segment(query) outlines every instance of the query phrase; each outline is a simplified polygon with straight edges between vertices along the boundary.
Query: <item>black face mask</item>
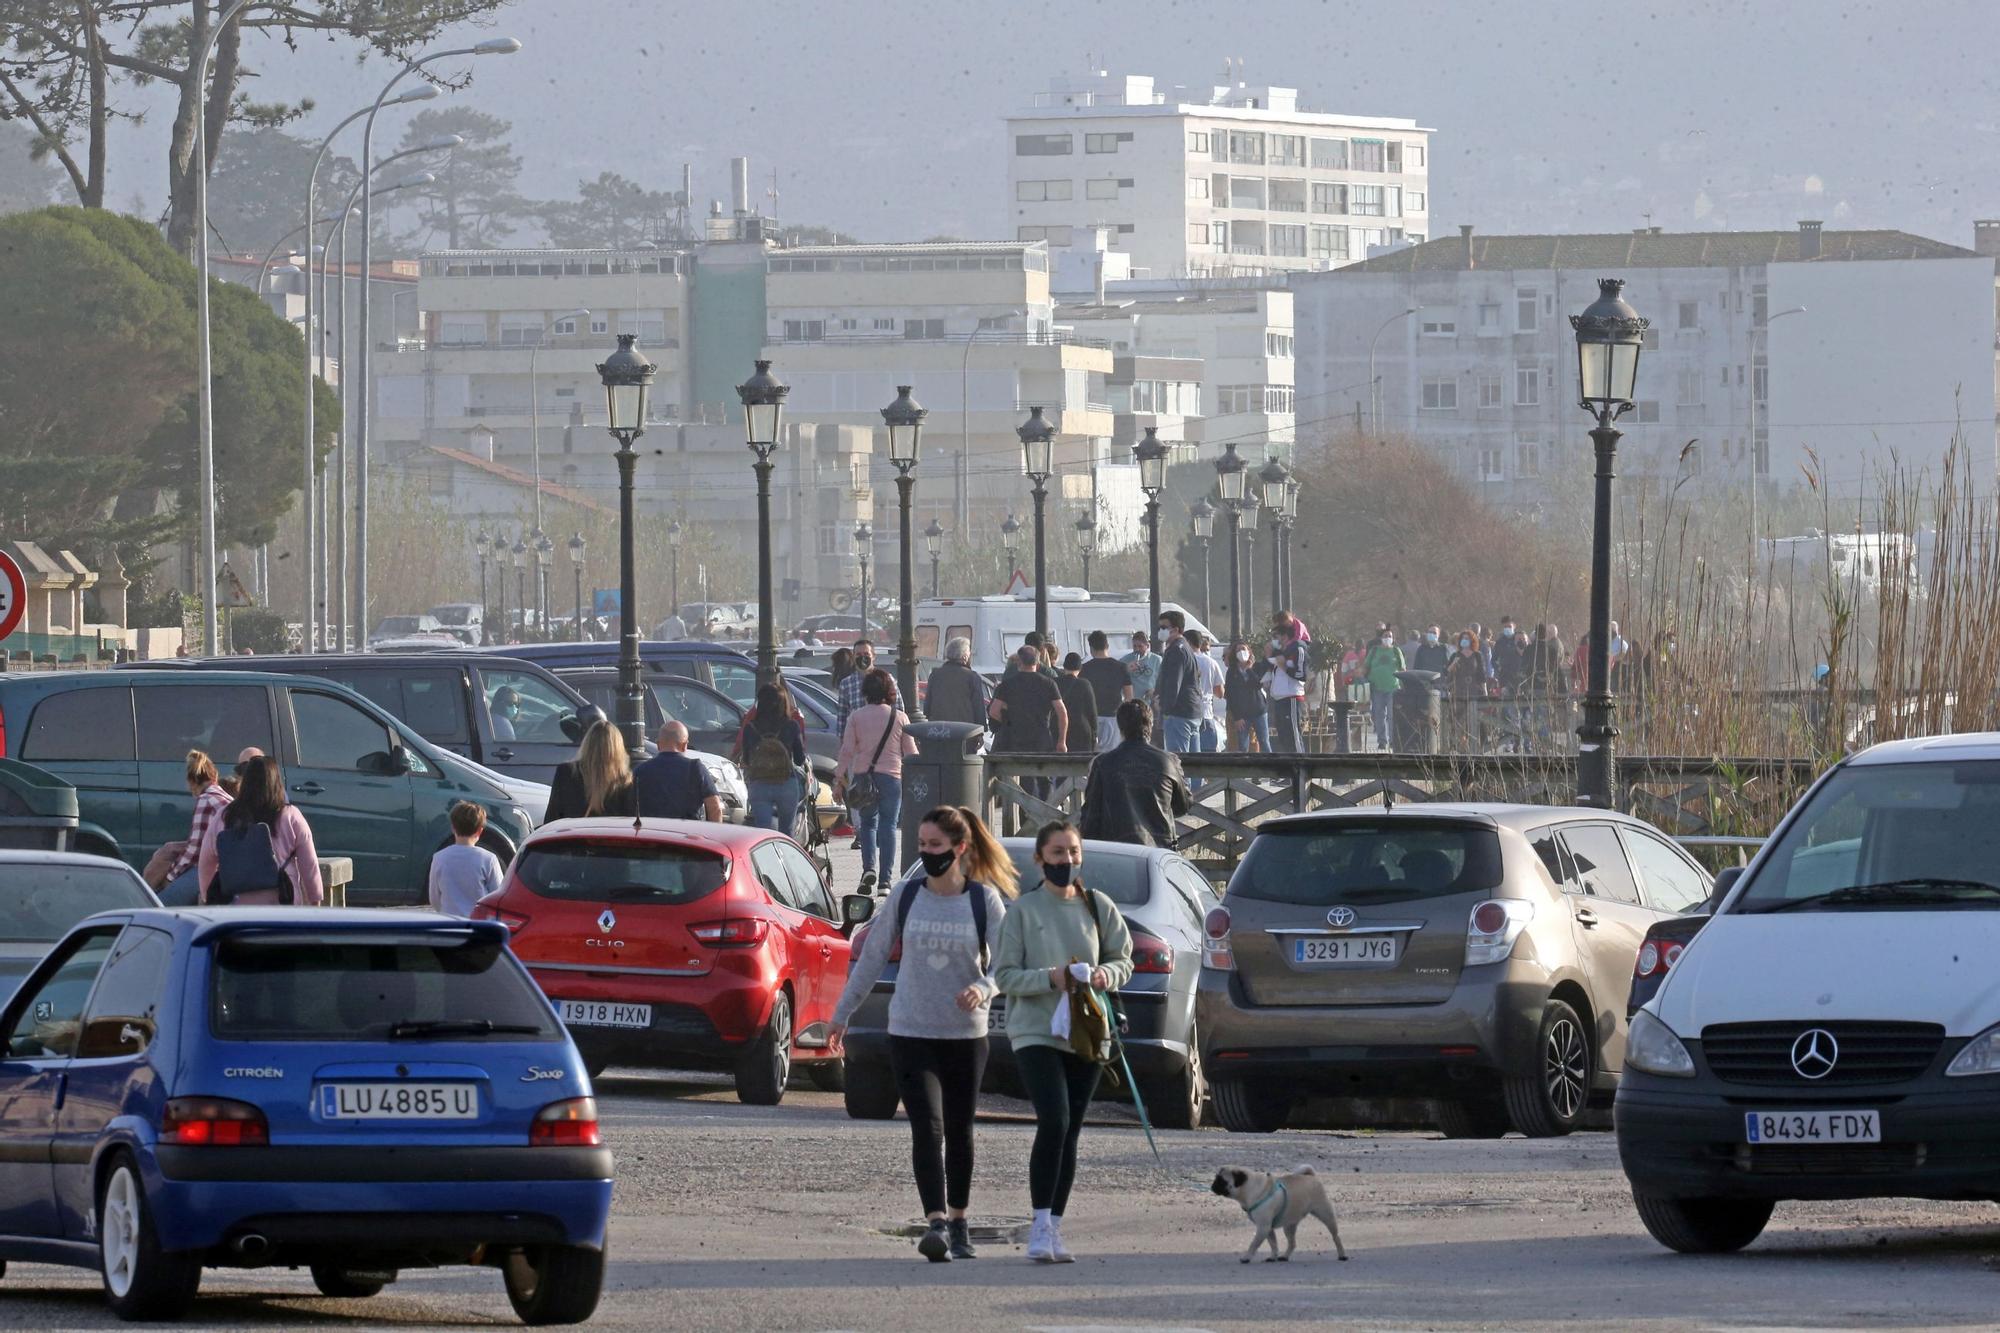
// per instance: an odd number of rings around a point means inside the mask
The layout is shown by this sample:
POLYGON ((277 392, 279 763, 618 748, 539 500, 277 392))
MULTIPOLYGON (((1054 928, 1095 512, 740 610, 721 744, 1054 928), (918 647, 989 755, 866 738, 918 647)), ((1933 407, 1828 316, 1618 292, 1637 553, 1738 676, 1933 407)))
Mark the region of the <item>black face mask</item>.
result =
POLYGON ((1044 863, 1041 868, 1045 879, 1051 884, 1057 887, 1068 887, 1071 883, 1078 867, 1070 863, 1044 863))
POLYGON ((927 874, 932 877, 941 877, 950 871, 958 859, 958 852, 949 849, 941 852, 920 852, 920 859, 927 874))

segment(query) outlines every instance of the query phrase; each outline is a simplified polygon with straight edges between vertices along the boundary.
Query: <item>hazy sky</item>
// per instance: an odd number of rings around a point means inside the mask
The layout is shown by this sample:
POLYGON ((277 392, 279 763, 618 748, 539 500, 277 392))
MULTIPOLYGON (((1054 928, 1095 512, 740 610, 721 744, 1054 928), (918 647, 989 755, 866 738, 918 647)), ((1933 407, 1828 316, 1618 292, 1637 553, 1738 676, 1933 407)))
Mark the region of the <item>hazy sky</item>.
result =
MULTIPOLYGON (((747 153, 760 196, 777 170, 782 219, 826 223, 868 239, 997 238, 1006 230, 1004 117, 1059 73, 1099 66, 1196 86, 1218 78, 1225 55, 1244 58, 1246 81, 1296 86, 1310 109, 1412 117, 1436 130, 1431 157, 1433 228, 1442 235, 1469 221, 1485 232, 1610 230, 1653 224, 1675 229, 1790 227, 1802 216, 1840 226, 1897 227, 1968 245, 1973 217, 2000 216, 2000 184, 1991 172, 2000 130, 1990 52, 2000 25, 1991 0, 1866 0, 1771 3, 1550 4, 1543 0, 1368 5, 1289 0, 1201 4, 1138 0, 880 0, 720 4, 654 0, 517 0, 465 39, 509 33, 525 43, 519 55, 463 62, 476 78, 455 100, 512 119, 527 194, 566 197, 578 178, 615 170, 654 188, 676 188, 682 161, 694 163, 698 200, 727 196, 727 158, 747 153)), ((319 105, 303 128, 326 127, 377 92, 391 70, 380 59, 357 63, 354 42, 303 40, 296 54, 271 43, 245 57, 263 76, 252 95, 311 95, 319 105)), ((166 106, 156 100, 145 125, 117 129, 109 196, 121 208, 139 194, 156 210, 162 196, 166 106)))

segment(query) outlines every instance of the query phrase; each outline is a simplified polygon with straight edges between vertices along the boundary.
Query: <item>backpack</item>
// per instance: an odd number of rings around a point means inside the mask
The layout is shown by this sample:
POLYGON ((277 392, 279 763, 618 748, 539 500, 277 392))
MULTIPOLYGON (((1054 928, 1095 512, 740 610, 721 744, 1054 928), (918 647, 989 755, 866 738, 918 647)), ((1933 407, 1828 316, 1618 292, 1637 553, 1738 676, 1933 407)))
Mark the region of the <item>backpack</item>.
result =
MULTIPOLYGON (((976 935, 979 959, 983 970, 989 962, 987 939, 987 903, 983 885, 968 880, 966 890, 971 906, 976 935)), ((917 893, 923 891, 923 882, 917 879, 908 885, 897 900, 894 939, 891 952, 891 960, 899 960, 905 926, 917 893)))
POLYGON ((746 779, 763 782, 782 782, 791 778, 794 773, 791 751, 782 738, 782 723, 777 733, 766 733, 754 722, 750 733, 758 738, 746 756, 743 771, 746 779))
POLYGON ((213 905, 228 905, 243 895, 275 890, 281 905, 292 905, 294 889, 285 869, 292 859, 290 855, 282 865, 276 857, 269 826, 257 821, 246 826, 221 828, 216 837, 217 870, 208 887, 207 902, 213 905))

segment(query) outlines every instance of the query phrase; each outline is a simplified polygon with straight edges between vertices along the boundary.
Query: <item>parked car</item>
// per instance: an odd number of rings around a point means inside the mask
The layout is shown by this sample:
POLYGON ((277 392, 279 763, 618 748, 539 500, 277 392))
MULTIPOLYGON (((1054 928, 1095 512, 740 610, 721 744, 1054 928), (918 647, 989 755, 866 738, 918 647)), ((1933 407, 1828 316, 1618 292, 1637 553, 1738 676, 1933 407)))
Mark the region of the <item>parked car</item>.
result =
POLYGON ((1717 873, 1710 896, 1701 903, 1685 910, 1679 915, 1655 921, 1647 930, 1635 959, 1635 968, 1626 1010, 1628 1020, 1655 995, 1668 974, 1684 954, 1686 946, 1708 921, 1716 906, 1741 873, 1741 867, 1731 866, 1717 873))
POLYGON ((481 900, 475 915, 500 920, 512 932, 512 946, 569 1025, 593 1077, 612 1064, 732 1071, 740 1101, 777 1105, 795 1061, 819 1087, 838 1088, 841 1064, 828 1048, 826 1034, 847 970, 849 943, 822 873, 790 838, 765 830, 687 820, 567 819, 546 825, 525 843, 500 891, 481 900))
MULTIPOLYGON (((1082 880, 1111 899, 1125 917, 1133 936, 1135 974, 1116 995, 1129 1023, 1124 1038, 1126 1055, 1153 1123, 1171 1128, 1196 1128, 1201 1123, 1208 1092, 1195 1011, 1195 994, 1203 953, 1203 922, 1218 903, 1203 874, 1184 858, 1168 849, 1087 839, 1082 880)), ((845 1104, 850 1117, 885 1120, 894 1116, 899 1096, 889 1069, 887 1021, 899 965, 893 960, 851 1019, 846 1041, 845 1104)), ((1014 1065, 1005 1033, 1005 997, 995 997, 989 1016, 989 1070, 998 1081, 1010 1077, 1014 1065)), ((869 929, 893 928, 895 895, 924 874, 918 865, 873 907, 853 942, 858 953, 869 929)), ((1033 864, 1033 837, 1001 840, 1026 887, 1039 884, 1040 873, 1033 864)))
POLYGON ((186 837, 194 805, 185 785, 185 752, 198 747, 227 768, 246 746, 277 756, 290 786, 288 795, 307 818, 322 856, 352 858, 354 874, 349 901, 422 902, 430 854, 449 837, 448 810, 461 799, 481 805, 489 814, 483 844, 505 863, 534 822, 504 785, 482 779, 468 762, 452 759, 368 699, 330 680, 247 670, 220 677, 209 669, 160 670, 72 671, 0 676, 0 752, 38 766, 76 786, 80 820, 77 849, 120 857, 137 869, 161 843, 186 837))
POLYGON ((884 626, 872 620, 865 620, 857 613, 812 615, 801 621, 793 632, 793 637, 802 639, 810 633, 818 643, 825 645, 850 645, 862 637, 870 638, 876 644, 886 643, 889 632, 884 626))
POLYGON ((484 641, 484 629, 485 609, 480 603, 456 602, 433 607, 430 613, 445 631, 468 646, 481 646, 484 641))
POLYGON ((433 615, 427 613, 418 615, 394 615, 383 618, 368 637, 371 644, 379 640, 400 639, 426 635, 446 635, 446 629, 443 623, 433 615))
POLYGON ((123 1319, 175 1318, 189 1310, 206 1267, 305 1266, 326 1296, 373 1297, 404 1268, 468 1263, 500 1268, 512 1304, 526 1323, 581 1322, 596 1308, 614 1175, 581 1059, 552 1010, 507 949, 504 929, 426 913, 237 909, 129 910, 92 916, 68 933, 0 1012, 0 1105, 0 1259, 98 1268, 110 1308, 123 1319))
POLYGON ((1659 1243, 1683 1253, 1735 1251, 1757 1239, 1779 1201, 1892 1197, 2000 1201, 2000 993, 1993 966, 2000 935, 2000 732, 1897 741, 1873 746, 1830 769, 1781 822, 1631 1026, 1626 1072, 1615 1103, 1618 1146, 1641 1222, 1659 1243))
MULTIPOLYGON (((711 686, 746 708, 755 701, 756 659, 733 645, 691 641, 643 641, 640 646, 643 672, 690 678, 711 686)), ((553 671, 579 667, 616 667, 620 645, 614 642, 568 642, 510 645, 495 649, 499 653, 537 663, 553 671)))
POLYGON ((1711 889, 1708 873, 1656 829, 1628 816, 1577 808, 1429 803, 1389 811, 1358 809, 1290 816, 1263 823, 1206 925, 1206 953, 1196 1009, 1218 1120, 1233 1132, 1268 1132, 1283 1126, 1296 1100, 1308 1094, 1430 1097, 1447 1137, 1498 1137, 1511 1127, 1532 1137, 1567 1134, 1614 1091, 1624 1062, 1623 1004, 1646 927, 1703 900, 1711 889))
POLYGON ((160 906, 157 898, 140 877, 125 863, 100 856, 52 851, 0 850, 0 997, 11 993, 17 984, 78 921, 99 911, 160 906))
POLYGON ((746 616, 738 603, 714 602, 690 602, 679 607, 676 613, 686 626, 689 635, 698 637, 705 634, 727 632, 731 634, 740 634, 753 623, 754 615, 746 616))

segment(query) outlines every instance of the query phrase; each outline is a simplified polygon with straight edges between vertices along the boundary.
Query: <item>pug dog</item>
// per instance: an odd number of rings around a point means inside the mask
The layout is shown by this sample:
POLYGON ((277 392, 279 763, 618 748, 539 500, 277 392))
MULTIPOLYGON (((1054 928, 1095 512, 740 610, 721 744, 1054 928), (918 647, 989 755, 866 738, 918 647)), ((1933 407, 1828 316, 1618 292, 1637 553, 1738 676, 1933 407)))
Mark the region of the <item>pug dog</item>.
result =
POLYGON ((1214 1194, 1237 1201, 1257 1229, 1240 1262, 1249 1263, 1261 1245, 1268 1240, 1271 1252, 1265 1262, 1287 1262, 1296 1248, 1296 1230, 1307 1217, 1318 1218, 1328 1229, 1341 1262, 1348 1259, 1332 1208, 1311 1165, 1301 1165, 1289 1174, 1273 1175, 1228 1165, 1218 1171, 1210 1188, 1214 1194), (1288 1243, 1284 1252, 1279 1254, 1277 1233, 1282 1230, 1288 1243))

